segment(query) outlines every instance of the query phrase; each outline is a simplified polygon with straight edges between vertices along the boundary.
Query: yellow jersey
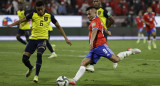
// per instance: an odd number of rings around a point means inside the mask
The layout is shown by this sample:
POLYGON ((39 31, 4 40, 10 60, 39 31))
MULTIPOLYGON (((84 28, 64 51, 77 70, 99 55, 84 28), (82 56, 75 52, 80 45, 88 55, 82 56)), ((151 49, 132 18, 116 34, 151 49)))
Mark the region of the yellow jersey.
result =
POLYGON ((53 29, 51 25, 49 25, 49 31, 53 31, 53 29))
POLYGON ((45 13, 43 16, 39 16, 36 11, 32 13, 27 16, 26 19, 29 20, 31 19, 32 21, 32 27, 30 39, 34 40, 43 39, 48 39, 48 35, 49 27, 52 27, 50 26, 50 22, 51 22, 55 24, 57 21, 52 14, 50 14, 46 12, 45 13))
POLYGON ((110 13, 106 10, 102 8, 98 8, 100 9, 97 9, 97 16, 99 17, 105 28, 106 30, 107 28, 106 24, 107 20, 107 19, 110 15, 110 13))
MULTIPOLYGON (((30 29, 30 25, 28 21, 24 22, 20 24, 20 29, 23 30, 29 30, 30 29)), ((20 19, 24 19, 22 18, 26 17, 26 14, 24 10, 20 11, 22 10, 18 10, 17 13, 17 14, 19 18, 20 19)))

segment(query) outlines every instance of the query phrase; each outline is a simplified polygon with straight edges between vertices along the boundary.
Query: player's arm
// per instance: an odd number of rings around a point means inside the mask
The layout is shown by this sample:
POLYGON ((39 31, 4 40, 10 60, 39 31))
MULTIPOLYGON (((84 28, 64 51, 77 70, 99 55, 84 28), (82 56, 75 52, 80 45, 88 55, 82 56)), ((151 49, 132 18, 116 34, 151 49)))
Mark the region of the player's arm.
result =
POLYGON ((11 27, 16 25, 19 25, 23 22, 27 20, 26 17, 24 18, 19 20, 9 25, 6 26, 11 27))
POLYGON ((52 23, 56 26, 65 39, 66 43, 70 45, 71 47, 72 44, 68 39, 63 29, 58 22, 51 13, 51 19, 52 23))
POLYGON ((93 48, 93 43, 97 34, 98 29, 94 28, 93 27, 92 32, 90 42, 90 47, 89 45, 90 49, 91 51, 94 47, 93 48))
POLYGON ((109 31, 106 29, 104 29, 105 33, 107 33, 110 37, 111 35, 111 31, 109 31))
POLYGON ((58 22, 56 22, 55 25, 59 30, 61 34, 62 34, 65 39, 66 43, 70 45, 71 47, 72 44, 68 39, 64 31, 61 26, 60 26, 58 22))
POLYGON ((156 20, 155 21, 155 17, 154 16, 154 21, 157 25, 158 24, 156 20))
POLYGON ((106 10, 104 10, 104 15, 109 21, 110 22, 106 25, 108 29, 112 24, 114 24, 115 21, 112 15, 106 10))

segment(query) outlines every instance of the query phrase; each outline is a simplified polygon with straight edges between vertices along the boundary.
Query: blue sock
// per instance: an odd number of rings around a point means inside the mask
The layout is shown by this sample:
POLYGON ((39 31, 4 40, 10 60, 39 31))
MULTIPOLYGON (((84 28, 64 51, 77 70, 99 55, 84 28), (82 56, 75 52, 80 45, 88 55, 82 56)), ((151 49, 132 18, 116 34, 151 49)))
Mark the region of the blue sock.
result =
POLYGON ((25 65, 27 67, 30 69, 32 69, 34 67, 30 64, 29 57, 25 55, 23 55, 22 61, 25 65))
POLYGON ((22 39, 17 37, 17 40, 23 44, 26 45, 27 43, 22 39))
POLYGON ((49 49, 52 54, 54 51, 51 45, 47 39, 47 44, 46 44, 48 49, 49 49))
POLYGON ((38 48, 37 52, 37 56, 36 67, 36 74, 34 74, 38 76, 41 68, 42 62, 42 55, 45 50, 44 48, 38 48))

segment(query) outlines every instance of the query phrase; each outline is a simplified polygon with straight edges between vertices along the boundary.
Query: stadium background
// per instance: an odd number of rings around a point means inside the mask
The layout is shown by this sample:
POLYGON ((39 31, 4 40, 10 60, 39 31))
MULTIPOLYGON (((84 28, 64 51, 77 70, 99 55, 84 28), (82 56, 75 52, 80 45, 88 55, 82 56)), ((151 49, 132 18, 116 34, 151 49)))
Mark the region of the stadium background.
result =
MULTIPOLYGON (((109 30, 111 30, 112 34, 112 36, 137 36, 137 29, 135 22, 135 18, 138 12, 138 11, 143 10, 141 11, 145 12, 147 7, 150 6, 152 7, 154 12, 156 12, 156 16, 159 16, 160 12, 160 9, 159 0, 101 0, 102 2, 102 7, 106 9, 114 16, 115 20, 115 24, 110 27, 109 30)), ((88 34, 88 25, 89 23, 85 14, 85 8, 89 7, 87 6, 92 6, 92 1, 94 0, 43 0, 45 1, 47 10, 52 13, 56 15, 67 16, 82 16, 82 27, 64 27, 64 29, 67 35, 70 36, 87 36, 88 34)), ((18 10, 18 2, 25 2, 25 6, 24 4, 26 10, 32 11, 34 10, 35 0, 0 0, 0 14, 1 16, 6 15, 16 15, 16 11, 18 10)), ((0 27, 0 36, 15 36, 17 32, 18 29, 12 28, 0 27)), ((59 36, 61 35, 56 28, 53 32, 51 35, 54 36, 59 36)), ((159 28, 158 26, 157 28, 157 35, 159 36, 160 33, 159 28)), ((145 29, 144 31, 145 35, 146 35, 145 29)), ((73 23, 73 24, 75 23, 71 22, 69 23, 73 23)))
MULTIPOLYGON (((50 52, 47 48, 43 56, 43 64, 40 75, 38 84, 33 83, 34 72, 29 78, 25 78, 25 74, 27 69, 22 62, 22 57, 25 47, 26 46, 16 41, 16 35, 18 28, 12 28, 0 27, 0 39, 7 35, 10 38, 14 38, 15 41, 0 41, 0 86, 56 86, 56 80, 59 76, 64 75, 69 78, 73 78, 79 68, 81 60, 86 56, 89 51, 88 40, 72 41, 73 46, 69 46, 63 41, 51 41, 49 42, 56 45, 56 52, 58 56, 57 58, 49 59, 47 58, 50 56, 50 52)), ((77 86, 160 86, 160 60, 159 56, 160 56, 159 50, 160 42, 158 39, 157 42, 157 49, 147 50, 147 43, 142 43, 137 44, 135 40, 109 40, 108 42, 111 48, 114 52, 116 54, 129 48, 139 48, 143 52, 137 55, 133 55, 119 63, 117 69, 113 69, 113 63, 105 58, 101 58, 101 60, 95 66, 95 72, 93 73, 86 72, 84 76, 77 82, 77 86)), ((109 28, 113 32, 111 37, 118 36, 125 36, 123 37, 129 36, 137 38, 137 31, 135 23, 134 18, 137 14, 136 13, 138 9, 146 10, 146 7, 151 6, 158 10, 159 8, 159 0, 103 0, 101 1, 106 2, 102 5, 111 12, 115 19, 116 23, 109 28), (122 12, 122 6, 128 8, 124 13, 124 9, 122 12), (126 1, 126 4, 123 3, 126 1)), ((84 14, 80 10, 81 7, 89 6, 86 4, 92 5, 91 2, 93 0, 86 0, 87 4, 82 0, 46 0, 47 9, 51 12, 58 16, 82 16, 83 20, 82 27, 64 27, 65 32, 69 36, 83 36, 87 37, 88 33, 88 20, 84 14), (58 13, 58 7, 62 1, 66 2, 70 2, 71 7, 68 9, 73 9, 66 12, 68 13, 58 13), (48 8, 53 8, 49 10, 48 8)), ((8 16, 16 15, 14 10, 17 6, 17 1, 24 1, 25 3, 26 10, 33 10, 35 2, 35 0, 0 0, 0 16, 3 16, 10 15, 8 16)), ((30 60, 33 65, 37 64, 36 63, 36 52, 31 56, 30 60)), ((55 28, 51 36, 60 36, 60 32, 55 28)), ((157 27, 158 36, 160 36, 159 26, 157 27)), ((156 15, 159 16, 159 11, 156 11, 156 15)), ((5 20, 1 17, 0 17, 0 20, 5 20)), ((146 34, 144 30, 145 36, 146 34)))

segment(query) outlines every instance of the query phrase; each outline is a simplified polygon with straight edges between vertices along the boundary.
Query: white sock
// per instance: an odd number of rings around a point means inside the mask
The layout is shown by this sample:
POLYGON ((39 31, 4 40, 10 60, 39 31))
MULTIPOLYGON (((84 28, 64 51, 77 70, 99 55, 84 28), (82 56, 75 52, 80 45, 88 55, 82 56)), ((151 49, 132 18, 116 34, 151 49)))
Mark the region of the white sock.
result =
POLYGON ((116 55, 121 59, 119 60, 122 60, 126 57, 132 54, 132 52, 130 51, 123 51, 125 52, 121 52, 116 55))
POLYGON ((141 36, 144 40, 145 39, 144 34, 142 32, 141 36))
POLYGON ((140 38, 141 34, 139 32, 138 34, 138 40, 140 40, 140 38))
POLYGON ((153 38, 153 43, 157 42, 155 41, 157 40, 153 38))
POLYGON ((80 67, 76 75, 73 79, 76 81, 77 81, 82 77, 86 70, 86 67, 84 66, 80 66, 80 67))
POLYGON ((55 52, 52 52, 52 54, 55 54, 55 52))
POLYGON ((148 40, 148 44, 150 47, 151 43, 151 40, 148 40))

